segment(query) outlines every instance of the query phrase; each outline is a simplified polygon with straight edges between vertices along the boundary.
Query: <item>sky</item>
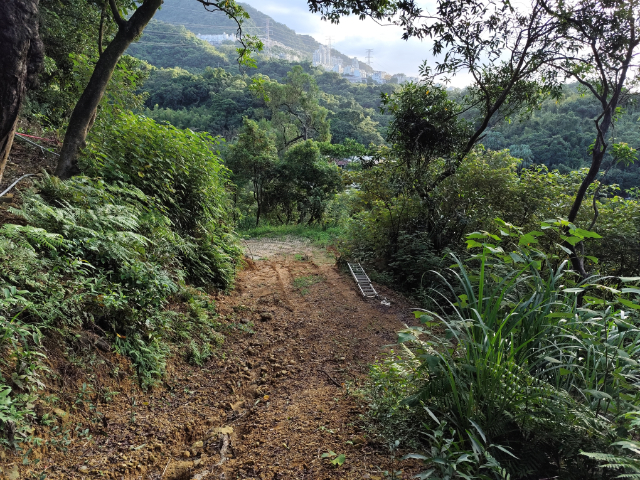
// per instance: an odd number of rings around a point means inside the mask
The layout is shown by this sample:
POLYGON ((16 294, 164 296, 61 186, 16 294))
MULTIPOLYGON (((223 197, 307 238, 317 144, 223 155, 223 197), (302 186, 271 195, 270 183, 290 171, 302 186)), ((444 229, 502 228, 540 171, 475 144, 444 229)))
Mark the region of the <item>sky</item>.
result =
POLYGON ((402 29, 395 26, 382 26, 369 19, 361 21, 354 16, 343 18, 337 26, 321 20, 321 15, 310 13, 306 0, 242 0, 246 3, 293 29, 297 33, 310 35, 323 44, 327 44, 327 37, 331 37, 332 47, 351 57, 355 56, 362 61, 366 61, 366 49, 373 49, 371 65, 375 70, 382 70, 391 74, 402 73, 411 76, 418 76, 420 64, 428 57, 429 44, 416 39, 401 40, 402 29))

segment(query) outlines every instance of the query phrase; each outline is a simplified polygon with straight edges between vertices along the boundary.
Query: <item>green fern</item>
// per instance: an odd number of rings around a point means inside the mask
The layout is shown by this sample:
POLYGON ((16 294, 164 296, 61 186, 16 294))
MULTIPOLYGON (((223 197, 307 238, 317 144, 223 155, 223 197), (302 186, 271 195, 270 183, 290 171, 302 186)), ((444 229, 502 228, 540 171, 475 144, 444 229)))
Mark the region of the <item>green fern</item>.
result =
MULTIPOLYGON (((635 459, 622 456, 600 457, 596 454, 580 457, 580 450, 603 451, 616 434, 615 417, 633 407, 640 381, 640 368, 633 358, 640 349, 640 325, 635 317, 624 316, 612 308, 598 311, 578 307, 574 293, 565 292, 566 285, 575 286, 564 264, 531 248, 521 248, 511 257, 494 244, 502 240, 485 232, 477 232, 470 237, 470 245, 483 247, 482 253, 465 262, 455 257, 456 268, 446 273, 434 272, 449 293, 434 290, 432 303, 446 306, 441 312, 415 312, 425 326, 408 328, 400 332, 404 353, 394 361, 393 371, 404 376, 403 380, 415 386, 404 403, 429 424, 433 421, 420 410, 422 406, 460 432, 470 431, 475 425, 480 426, 492 443, 508 445, 520 460, 516 461, 498 450, 491 452, 515 479, 534 476, 573 479, 592 478, 596 461, 605 461, 606 468, 627 468, 625 475, 636 475, 635 459), (430 333, 429 341, 419 339, 423 333, 430 333), (446 330, 446 339, 439 332, 443 326, 446 330), (415 367, 415 359, 421 360, 420 368, 415 367)), ((599 278, 588 279, 595 288, 599 278)), ((577 291, 590 287, 583 282, 577 291)))
POLYGON ((28 225, 26 226, 10 224, 4 224, 0 230, 0 235, 12 240, 24 247, 32 247, 45 248, 50 250, 54 250, 64 244, 64 238, 58 234, 47 232, 46 230, 28 225))
POLYGON ((612 443, 610 448, 629 453, 626 455, 607 453, 593 452, 587 452, 581 451, 580 454, 587 457, 595 460, 599 462, 599 467, 604 469, 621 470, 625 471, 615 478, 640 479, 640 442, 632 440, 624 440, 612 443))

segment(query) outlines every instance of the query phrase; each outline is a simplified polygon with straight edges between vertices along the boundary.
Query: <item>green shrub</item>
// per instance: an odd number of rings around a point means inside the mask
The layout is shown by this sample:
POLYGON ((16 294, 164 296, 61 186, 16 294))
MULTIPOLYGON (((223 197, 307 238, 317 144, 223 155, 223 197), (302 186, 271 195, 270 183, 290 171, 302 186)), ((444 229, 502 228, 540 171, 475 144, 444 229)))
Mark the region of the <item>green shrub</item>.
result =
POLYGON ((103 292, 101 296, 84 293, 81 303, 94 306, 88 312, 95 317, 105 318, 111 328, 122 333, 129 329, 145 328, 147 312, 163 307, 168 296, 177 293, 182 266, 173 259, 181 247, 181 239, 166 228, 170 221, 153 208, 153 204, 136 188, 110 185, 101 180, 77 177, 65 182, 46 176, 35 186, 41 191, 31 190, 25 194, 22 208, 13 211, 24 218, 31 225, 61 236, 64 240, 52 256, 52 260, 61 261, 68 259, 78 260, 94 271, 81 275, 95 284, 91 290, 103 292))
POLYGON ((108 183, 133 185, 154 202, 157 207, 170 221, 170 228, 184 240, 179 251, 180 260, 190 281, 203 285, 229 286, 233 281, 236 262, 241 252, 232 231, 231 202, 227 189, 229 172, 219 160, 217 149, 220 141, 207 134, 178 129, 169 125, 161 125, 148 118, 129 113, 121 115, 116 124, 99 126, 93 129, 88 139, 89 147, 81 162, 82 169, 88 175, 102 178, 108 183))
MULTIPOLYGON (((482 250, 465 262, 454 256, 455 267, 445 274, 432 272, 446 288, 433 292, 433 303, 440 305, 439 311, 417 311, 416 315, 425 326, 408 328, 400 332, 399 339, 403 344, 403 354, 398 358, 391 358, 372 371, 374 382, 370 395, 378 407, 377 417, 405 418, 404 425, 411 419, 433 426, 434 421, 445 421, 457 431, 457 440, 470 449, 474 441, 466 434, 477 429, 486 435, 490 455, 515 478, 537 478, 557 476, 564 479, 602 478, 591 461, 580 455, 580 450, 603 451, 618 436, 625 436, 626 432, 619 420, 627 412, 637 409, 640 369, 633 357, 640 348, 640 319, 625 308, 638 309, 637 296, 639 289, 620 286, 640 279, 590 278, 582 280, 566 269, 567 262, 562 260, 563 251, 548 253, 534 247, 542 240, 543 232, 524 233, 519 229, 501 221, 498 235, 478 231, 468 236, 468 247, 482 250), (400 386, 391 390, 386 384, 392 382, 400 386), (418 337, 427 332, 430 338, 424 341, 418 337)), ((543 223, 549 241, 566 234, 583 239, 593 235, 563 221, 543 223)))
MULTIPOLYGON (((212 305, 194 306, 191 320, 186 322, 180 314, 165 310, 170 299, 186 291, 184 281, 189 264, 185 252, 204 264, 208 254, 202 252, 214 240, 210 236, 198 243, 177 233, 160 205, 137 188, 119 181, 110 184, 101 179, 76 177, 64 182, 46 175, 24 194, 21 208, 11 210, 28 222, 29 226, 5 225, 0 229, 0 283, 9 286, 4 301, 0 301, 0 348, 23 356, 0 366, 0 389, 3 393, 4 421, 23 422, 29 400, 28 389, 38 387, 39 332, 55 333, 73 344, 79 329, 90 327, 100 329, 114 344, 117 351, 131 358, 142 386, 147 389, 162 377, 172 341, 180 348, 184 341, 183 330, 202 336, 205 345, 222 343, 222 336, 214 330, 218 326, 211 320, 214 310, 212 305), (20 332, 35 332, 30 337, 20 332)), ((232 271, 234 266, 221 257, 216 264, 232 271)))
MULTIPOLYGON (((509 151, 489 151, 479 148, 467 155, 457 172, 426 195, 418 190, 423 183, 428 184, 430 179, 418 178, 388 152, 381 152, 382 162, 352 174, 358 189, 353 192, 351 219, 347 224, 345 240, 341 245, 341 255, 368 263, 379 272, 384 272, 394 286, 424 298, 420 291, 437 285, 426 273, 431 269, 438 269, 438 261, 452 250, 460 259, 465 257, 464 236, 474 231, 490 230, 496 217, 534 231, 545 219, 562 217, 570 210, 576 192, 587 170, 574 171, 564 174, 537 166, 521 170, 521 161, 509 155, 509 151)), ((599 270, 602 274, 631 276, 640 274, 640 201, 619 197, 617 186, 601 186, 597 181, 587 190, 587 196, 575 224, 587 229, 594 217, 593 196, 599 187, 597 220, 592 229, 602 236, 588 243, 585 248, 587 270, 599 270), (600 259, 597 266, 589 257, 600 259)), ((554 239, 542 237, 540 241, 545 250, 555 249, 554 239)))
POLYGON ((154 338, 143 340, 138 332, 131 332, 130 336, 117 336, 114 340, 114 347, 116 352, 122 355, 129 357, 135 365, 140 385, 145 389, 154 386, 163 375, 166 365, 166 357, 169 352, 167 345, 158 338, 154 338))
POLYGON ((186 280, 209 287, 227 288, 232 284, 240 251, 231 227, 231 206, 227 189, 227 170, 219 163, 215 150, 217 141, 210 137, 161 126, 148 119, 126 114, 114 125, 95 128, 82 166, 94 177, 78 176, 65 181, 45 175, 23 194, 21 207, 10 211, 26 220, 27 226, 4 224, 0 230, 0 387, 0 440, 9 446, 25 441, 36 392, 43 386, 39 375, 44 368, 41 338, 56 336, 56 341, 73 345, 82 329, 98 330, 113 344, 115 351, 132 359, 140 385, 146 389, 157 383, 164 374, 167 358, 175 350, 189 351, 192 361, 201 365, 224 340, 216 320, 215 308, 206 295, 186 285, 186 280), (189 305, 189 315, 168 310, 169 303, 182 300, 189 305))
MULTIPOLYGON (((29 431, 26 421, 32 413, 33 403, 37 398, 37 391, 43 387, 41 373, 48 370, 41 360, 44 355, 40 351, 42 335, 38 327, 31 325, 26 325, 16 319, 19 313, 12 318, 7 318, 4 313, 12 311, 18 311, 30 302, 24 296, 29 292, 17 290, 14 286, 0 289, 0 445, 14 447, 27 436, 29 431)), ((5 251, 0 245, 0 255, 5 251)))

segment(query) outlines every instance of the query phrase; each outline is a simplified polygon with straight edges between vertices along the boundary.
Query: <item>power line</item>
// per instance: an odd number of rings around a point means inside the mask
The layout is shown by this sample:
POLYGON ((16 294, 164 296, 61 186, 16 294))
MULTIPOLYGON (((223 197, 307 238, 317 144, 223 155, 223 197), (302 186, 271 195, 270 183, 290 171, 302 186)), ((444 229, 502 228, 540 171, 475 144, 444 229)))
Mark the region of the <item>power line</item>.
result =
POLYGON ((167 46, 198 46, 197 44, 193 43, 178 43, 180 44, 172 43, 160 43, 141 41, 139 41, 132 44, 133 45, 139 45, 141 44, 146 45, 167 46))
MULTIPOLYGON (((200 24, 184 23, 180 23, 178 24, 169 24, 174 26, 178 25, 185 26, 194 26, 214 28, 232 28, 237 29, 237 25, 230 24, 224 25, 218 25, 200 24)), ((243 25, 242 28, 243 30, 248 29, 263 29, 266 27, 256 26, 247 26, 243 25)))
POLYGON ((373 51, 373 49, 366 49, 366 57, 368 66, 371 66, 371 54, 373 51))

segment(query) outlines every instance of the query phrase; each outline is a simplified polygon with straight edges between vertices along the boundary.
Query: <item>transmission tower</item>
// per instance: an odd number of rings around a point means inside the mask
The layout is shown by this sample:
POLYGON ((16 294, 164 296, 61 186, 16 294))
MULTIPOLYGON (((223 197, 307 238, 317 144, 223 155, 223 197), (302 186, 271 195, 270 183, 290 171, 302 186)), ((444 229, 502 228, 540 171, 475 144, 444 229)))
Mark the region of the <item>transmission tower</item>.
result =
POLYGON ((371 65, 371 55, 373 51, 373 49, 366 49, 366 55, 367 63, 370 67, 371 65))
POLYGON ((268 57, 271 57, 271 51, 270 30, 270 19, 266 17, 266 41, 267 53, 268 57))

